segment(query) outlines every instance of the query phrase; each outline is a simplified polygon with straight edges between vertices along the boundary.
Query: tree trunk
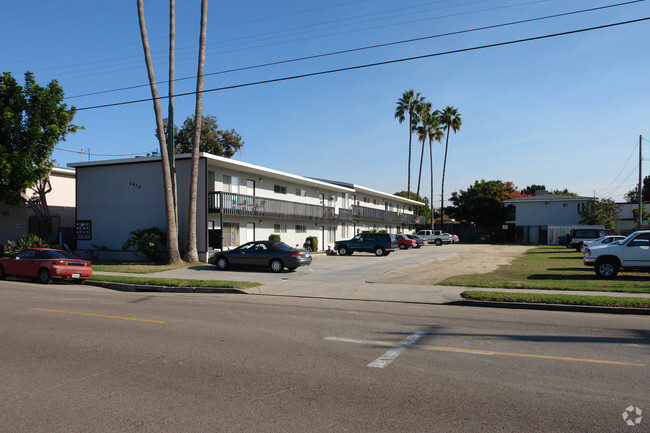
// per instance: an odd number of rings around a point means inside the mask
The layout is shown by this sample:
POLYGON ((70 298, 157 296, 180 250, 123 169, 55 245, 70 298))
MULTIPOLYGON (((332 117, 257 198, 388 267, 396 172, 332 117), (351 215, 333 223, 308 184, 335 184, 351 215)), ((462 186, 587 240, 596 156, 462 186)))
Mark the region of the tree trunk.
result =
POLYGON ((444 184, 446 168, 446 163, 448 146, 448 142, 450 130, 450 126, 447 126, 446 142, 443 166, 443 170, 441 182, 441 215, 440 219, 441 225, 441 230, 445 231, 444 230, 444 225, 443 221, 444 213, 444 184))
POLYGON ((175 0, 170 0, 170 20, 169 43, 169 79, 168 120, 167 143, 173 197, 174 203, 174 217, 178 226, 177 182, 176 178, 175 161, 174 124, 174 106, 175 84, 175 0))
POLYGON ((199 43, 199 59, 197 76, 196 99, 193 145, 192 152, 192 162, 188 212, 188 219, 187 242, 185 254, 185 260, 191 262, 195 262, 199 261, 197 247, 197 223, 196 219, 197 207, 197 194, 198 180, 200 137, 202 118, 203 84, 204 75, 205 53, 207 22, 207 0, 202 0, 201 7, 200 42, 199 43))
POLYGON ((412 113, 413 112, 409 111, 409 138, 408 161, 408 170, 407 193, 407 198, 410 199, 410 191, 411 169, 411 159, 412 137, 412 113))
POLYGON ((419 168, 418 183, 416 195, 416 200, 419 200, 419 196, 421 181, 422 169, 423 163, 423 159, 425 147, 425 142, 426 138, 425 137, 422 141, 422 145, 420 163, 419 168))
POLYGON ((430 200, 431 222, 431 228, 433 231, 434 227, 434 209, 433 180, 434 172, 433 168, 432 147, 432 141, 430 137, 429 141, 430 155, 430 170, 431 174, 430 179, 430 200))
POLYGON ((163 121, 157 88, 147 34, 143 6, 143 0, 137 0, 137 4, 141 36, 153 102, 157 128, 156 129, 160 148, 165 202, 167 229, 167 247, 169 256, 168 263, 177 263, 181 261, 178 243, 178 229, 176 221, 174 217, 174 200, 172 188, 169 161, 163 125, 163 121))

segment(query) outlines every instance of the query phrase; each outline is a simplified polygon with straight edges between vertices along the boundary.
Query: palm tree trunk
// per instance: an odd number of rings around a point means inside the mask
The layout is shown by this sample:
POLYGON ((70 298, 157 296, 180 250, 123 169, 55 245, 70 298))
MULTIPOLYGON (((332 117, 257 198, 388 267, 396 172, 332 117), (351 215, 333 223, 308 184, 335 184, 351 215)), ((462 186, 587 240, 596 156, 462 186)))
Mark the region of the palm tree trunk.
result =
POLYGON ((446 163, 448 147, 448 142, 450 130, 449 124, 446 129, 447 129, 446 134, 446 141, 444 159, 443 166, 443 170, 441 184, 442 188, 441 189, 441 216, 440 218, 441 228, 444 232, 443 216, 444 218, 444 184, 446 168, 446 163))
POLYGON ((433 187, 433 178, 434 172, 433 168, 432 147, 432 141, 430 137, 429 141, 430 157, 430 200, 431 222, 431 228, 433 231, 434 227, 434 207, 433 202, 434 204, 433 187))
POLYGON ((194 135, 193 140, 191 177, 189 197, 187 242, 185 254, 185 260, 191 262, 195 262, 199 261, 197 247, 197 223, 196 219, 197 207, 198 170, 199 162, 200 138, 202 119, 203 83, 204 75, 205 53, 207 22, 207 8, 208 4, 207 0, 202 0, 201 7, 200 42, 199 43, 199 58, 197 78, 194 135))
POLYGON ((141 36, 153 102, 157 128, 156 130, 160 148, 162 168, 165 203, 167 230, 167 246, 169 257, 169 263, 177 263, 181 261, 178 245, 178 229, 176 221, 174 217, 174 201, 172 188, 169 162, 163 126, 163 121, 159 99, 147 34, 143 6, 143 0, 137 0, 137 4, 141 36))
POLYGON ((410 199, 410 191, 411 169, 411 160, 412 138, 412 113, 413 112, 409 111, 409 138, 408 161, 408 170, 407 193, 407 198, 410 199))
POLYGON ((168 124, 167 143, 170 168, 171 180, 174 203, 174 217, 178 226, 177 182, 176 182, 175 159, 174 130, 174 106, 175 84, 175 0, 170 0, 170 20, 169 43, 169 89, 168 112, 168 124))
POLYGON ((425 149, 425 143, 426 139, 425 137, 422 141, 422 146, 420 162, 419 168, 418 183, 416 195, 416 200, 419 200, 419 196, 421 181, 422 170, 423 162, 424 151, 425 149))

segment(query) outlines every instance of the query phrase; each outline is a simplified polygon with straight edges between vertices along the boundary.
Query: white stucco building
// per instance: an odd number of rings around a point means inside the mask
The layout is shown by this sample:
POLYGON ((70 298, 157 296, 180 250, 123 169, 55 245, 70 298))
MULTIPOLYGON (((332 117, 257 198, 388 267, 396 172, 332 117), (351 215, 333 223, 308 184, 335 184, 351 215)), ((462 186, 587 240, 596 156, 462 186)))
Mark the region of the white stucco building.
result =
MULTIPOLYGON (((423 203, 353 184, 314 179, 217 156, 200 153, 197 217, 198 252, 201 260, 206 261, 214 250, 231 248, 253 240, 267 239, 272 234, 278 234, 286 244, 302 246, 308 236, 317 236, 320 251, 338 239, 343 239, 365 230, 384 230, 397 233, 412 232, 416 221, 414 207, 423 203)), ((108 248, 101 257, 129 257, 120 249, 132 230, 156 227, 166 232, 165 207, 160 156, 69 164, 77 172, 77 247, 80 252, 95 245, 108 248)), ((179 246, 183 250, 187 220, 187 211, 191 154, 176 155, 176 167, 178 190, 179 246)))

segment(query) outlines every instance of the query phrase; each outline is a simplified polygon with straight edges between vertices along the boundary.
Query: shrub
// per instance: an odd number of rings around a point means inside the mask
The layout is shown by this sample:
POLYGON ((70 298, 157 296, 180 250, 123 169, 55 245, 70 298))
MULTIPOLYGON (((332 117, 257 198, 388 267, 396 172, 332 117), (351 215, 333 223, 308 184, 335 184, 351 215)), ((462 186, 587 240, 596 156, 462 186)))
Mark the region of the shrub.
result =
POLYGON ((281 238, 279 234, 270 234, 268 240, 270 241, 274 241, 278 242, 281 241, 281 238))
POLYGON ((305 244, 308 245, 311 249, 311 251, 318 251, 318 238, 314 236, 310 236, 306 238, 305 244))
POLYGON ((124 244, 121 250, 125 250, 133 251, 136 256, 143 255, 152 261, 159 261, 159 251, 160 245, 166 241, 166 234, 156 227, 151 227, 153 228, 145 229, 135 230, 130 233, 130 236, 124 244))
POLYGON ((28 248, 49 248, 50 246, 47 242, 37 236, 33 234, 28 234, 19 238, 14 241, 8 241, 4 249, 3 254, 10 256, 28 248))

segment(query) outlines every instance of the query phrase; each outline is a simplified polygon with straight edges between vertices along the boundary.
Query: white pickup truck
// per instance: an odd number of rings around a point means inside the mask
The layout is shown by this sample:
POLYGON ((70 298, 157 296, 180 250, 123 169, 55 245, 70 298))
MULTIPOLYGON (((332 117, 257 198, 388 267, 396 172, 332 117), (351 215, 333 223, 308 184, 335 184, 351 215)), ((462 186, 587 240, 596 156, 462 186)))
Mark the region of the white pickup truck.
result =
POLYGON ((453 242, 452 235, 447 233, 443 233, 442 230, 421 230, 416 233, 416 235, 421 237, 427 240, 429 244, 434 243, 438 246, 445 244, 449 244, 453 242))
POLYGON ((601 246, 589 247, 585 248, 583 261, 584 265, 594 267, 596 275, 601 278, 612 278, 616 276, 621 269, 645 270, 650 271, 650 230, 636 231, 625 238, 625 239, 601 246))

